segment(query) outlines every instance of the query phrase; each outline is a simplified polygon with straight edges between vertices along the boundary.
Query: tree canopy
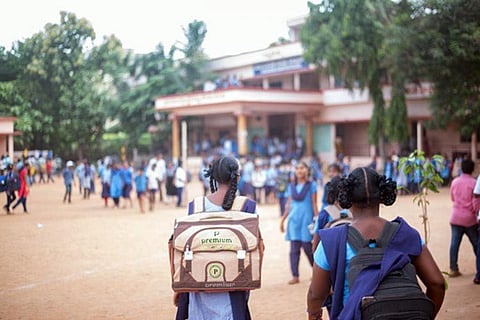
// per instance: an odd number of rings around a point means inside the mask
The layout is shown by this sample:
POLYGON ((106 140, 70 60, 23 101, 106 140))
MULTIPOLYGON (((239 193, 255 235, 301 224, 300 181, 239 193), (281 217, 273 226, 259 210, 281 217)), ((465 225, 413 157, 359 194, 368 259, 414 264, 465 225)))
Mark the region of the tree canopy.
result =
POLYGON ((418 53, 421 60, 422 73, 433 85, 432 108, 433 124, 440 127, 444 127, 450 123, 455 123, 464 136, 469 136, 480 128, 480 2, 476 0, 430 0, 415 2, 415 12, 414 23, 418 33, 414 44, 419 48, 418 53))
POLYGON ((153 101, 156 96, 190 91, 198 88, 208 74, 203 71, 207 60, 201 47, 206 33, 205 23, 198 21, 192 22, 185 31, 186 43, 182 46, 172 46, 167 53, 160 42, 154 52, 142 55, 124 50, 121 41, 114 36, 105 37, 100 45, 94 45, 95 31, 86 19, 78 18, 72 13, 60 12, 60 23, 49 23, 39 32, 22 42, 16 42, 10 51, 0 47, 0 114, 17 117, 15 127, 23 133, 16 140, 18 145, 28 149, 53 150, 57 155, 82 157, 102 154, 102 137, 112 127, 115 132, 123 132, 127 137, 126 144, 134 146, 147 131, 149 126, 157 122, 154 116, 153 101))

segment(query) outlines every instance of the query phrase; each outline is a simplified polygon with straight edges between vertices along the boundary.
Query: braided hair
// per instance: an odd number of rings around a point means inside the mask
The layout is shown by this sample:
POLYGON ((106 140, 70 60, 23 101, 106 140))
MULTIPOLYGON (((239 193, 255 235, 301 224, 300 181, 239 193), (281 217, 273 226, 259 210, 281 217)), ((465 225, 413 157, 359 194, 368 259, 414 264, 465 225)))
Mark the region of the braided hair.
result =
POLYGON ((338 187, 338 198, 340 206, 347 209, 351 207, 354 204, 363 208, 382 204, 389 206, 395 202, 397 193, 396 182, 377 173, 374 169, 366 167, 355 168, 347 177, 341 178, 338 187))
POLYGON ((209 178, 210 190, 213 193, 217 191, 219 184, 228 184, 229 188, 225 195, 223 200, 222 207, 225 210, 230 210, 232 206, 237 193, 238 185, 238 181, 237 177, 240 175, 239 170, 239 161, 233 157, 226 156, 215 160, 210 164, 208 169, 205 170, 204 175, 207 178, 209 178))

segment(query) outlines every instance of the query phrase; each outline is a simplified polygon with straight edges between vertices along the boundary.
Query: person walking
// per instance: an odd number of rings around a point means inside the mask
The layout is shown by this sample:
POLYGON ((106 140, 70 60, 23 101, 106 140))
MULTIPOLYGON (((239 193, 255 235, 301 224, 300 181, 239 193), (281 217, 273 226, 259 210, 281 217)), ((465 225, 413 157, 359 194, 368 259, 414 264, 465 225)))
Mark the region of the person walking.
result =
MULTIPOLYGON (((233 291, 229 292, 200 292, 178 293, 174 294, 174 303, 177 308, 176 320, 201 320, 205 319, 214 320, 222 320, 226 319, 237 320, 250 320, 251 317, 248 304, 249 296, 249 291, 233 291)), ((213 161, 205 175, 210 178, 211 193, 205 197, 205 211, 209 212, 216 211, 230 211, 236 197, 239 175, 239 161, 233 157, 226 156, 213 161)), ((256 213, 256 204, 253 200, 247 199, 242 211, 252 213, 256 213)), ((193 208, 193 201, 188 206, 193 208)))
POLYGON ((450 217, 451 237, 450 250, 449 254, 450 258, 450 268, 449 277, 457 277, 462 275, 459 270, 458 261, 458 254, 463 235, 467 235, 473 249, 475 255, 477 254, 478 242, 478 235, 477 230, 478 226, 477 217, 477 213, 474 208, 474 190, 476 181, 472 175, 475 164, 471 159, 464 159, 461 163, 461 171, 460 175, 453 179, 450 189, 450 194, 453 205, 452 211, 450 217))
POLYGON ((123 208, 127 208, 127 201, 129 204, 131 209, 133 206, 133 202, 131 198, 131 193, 133 186, 133 169, 129 163, 128 161, 124 161, 122 171, 123 185, 122 196, 124 200, 124 203, 123 208))
POLYGON ((75 182, 74 181, 74 165, 73 161, 67 161, 66 166, 64 169, 62 174, 64 182, 65 188, 65 193, 63 199, 64 204, 68 198, 68 203, 71 203, 72 186, 75 182))
POLYGON ((176 206, 179 207, 182 205, 182 197, 185 185, 186 185, 187 181, 187 174, 183 167, 182 166, 182 162, 180 159, 177 166, 175 170, 174 184, 176 188, 177 192, 177 201, 176 206))
POLYGON ((18 174, 20 184, 18 192, 18 197, 17 202, 13 205, 12 210, 16 210, 14 209, 20 204, 22 204, 24 213, 27 214, 29 213, 27 209, 27 198, 29 190, 27 181, 28 177, 29 166, 28 162, 25 161, 22 168, 20 170, 18 174))
POLYGON ((150 164, 146 172, 148 195, 149 211, 153 211, 155 206, 155 195, 158 190, 158 181, 156 171, 156 163, 154 162, 150 162, 150 164))
POLYGON ((110 197, 112 198, 113 202, 114 203, 113 208, 119 208, 120 206, 120 199, 122 195, 124 182, 123 177, 123 173, 121 169, 119 164, 115 161, 112 166, 111 172, 110 189, 110 197))
POLYGON ((136 190, 139 207, 141 213, 145 213, 144 205, 146 190, 147 192, 147 178, 145 174, 143 166, 139 166, 137 170, 137 172, 134 179, 135 183, 135 188, 136 190))
POLYGON ((6 203, 4 206, 4 208, 7 214, 10 214, 10 207, 17 198, 16 194, 18 190, 19 186, 19 178, 17 170, 14 166, 14 165, 10 163, 10 164, 7 165, 6 182, 7 183, 6 190, 6 203))
POLYGON ((288 217, 288 222, 286 230, 286 240, 290 241, 290 265, 292 278, 287 284, 296 284, 300 282, 299 277, 299 265, 301 250, 302 248, 306 255, 310 264, 313 265, 312 241, 313 237, 310 228, 313 227, 312 223, 318 212, 317 205, 317 183, 309 180, 309 167, 305 162, 301 161, 295 166, 295 181, 291 183, 288 188, 289 193, 289 197, 287 201, 285 212, 282 216, 280 227, 282 233, 285 232, 285 222, 288 217))
POLYGON ((312 278, 307 297, 307 310, 310 320, 322 319, 322 305, 333 290, 331 310, 330 308, 329 319, 361 319, 360 308, 362 297, 372 296, 382 279, 397 267, 402 268, 401 262, 407 263, 411 262, 415 268, 416 273, 426 288, 426 295, 433 303, 433 319, 442 305, 445 293, 445 280, 430 252, 417 231, 411 227, 402 219, 398 218, 390 222, 380 216, 380 205, 392 206, 396 199, 396 183, 378 174, 374 169, 367 167, 362 167, 354 169, 348 177, 343 177, 338 186, 338 200, 342 208, 350 209, 353 217, 352 224, 320 230, 320 242, 314 256, 315 263, 313 269, 312 278), (355 231, 368 244, 368 248, 374 248, 388 224, 396 224, 397 228, 385 249, 383 257, 389 257, 382 260, 381 268, 366 268, 358 273, 355 279, 361 282, 361 285, 351 284, 347 274, 352 261, 357 254, 348 241, 350 231, 355 231))

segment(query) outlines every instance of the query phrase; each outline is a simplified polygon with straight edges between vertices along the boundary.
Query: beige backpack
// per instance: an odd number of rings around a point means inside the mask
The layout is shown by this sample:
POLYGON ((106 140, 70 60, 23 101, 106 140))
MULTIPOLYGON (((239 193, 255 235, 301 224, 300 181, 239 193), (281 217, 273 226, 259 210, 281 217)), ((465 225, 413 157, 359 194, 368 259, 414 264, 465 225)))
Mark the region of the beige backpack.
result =
POLYGON ((259 228, 259 216, 255 213, 248 213, 240 210, 245 206, 246 197, 237 197, 230 211, 205 212, 205 197, 196 197, 194 201, 194 214, 176 219, 173 234, 169 242, 172 285, 173 290, 179 292, 211 291, 215 292, 258 289, 261 284, 261 271, 264 247, 259 228))

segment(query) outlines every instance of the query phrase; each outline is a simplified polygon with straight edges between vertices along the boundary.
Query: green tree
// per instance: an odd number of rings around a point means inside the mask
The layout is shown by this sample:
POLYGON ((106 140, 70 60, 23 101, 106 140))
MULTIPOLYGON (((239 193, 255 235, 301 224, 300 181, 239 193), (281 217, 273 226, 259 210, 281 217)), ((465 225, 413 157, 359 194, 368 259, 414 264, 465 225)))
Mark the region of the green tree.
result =
POLYGON ((32 126, 24 131, 22 137, 24 146, 30 149, 52 149, 58 154, 71 156, 75 151, 79 157, 89 156, 98 151, 99 142, 103 134, 106 115, 105 110, 111 101, 113 75, 109 74, 119 54, 121 46, 120 42, 112 37, 105 39, 104 43, 94 50, 88 50, 89 47, 94 48, 93 43, 95 36, 94 30, 86 19, 79 19, 72 13, 60 12, 60 24, 48 23, 43 30, 22 42, 18 42, 11 52, 17 58, 20 72, 15 83, 15 87, 26 102, 27 107, 13 115, 27 119, 32 126))
MULTIPOLYGON (((207 58, 203 52, 202 45, 207 31, 204 23, 200 21, 193 21, 184 32, 186 43, 179 42, 166 51, 161 43, 157 45, 156 50, 147 54, 137 55, 129 62, 130 78, 121 85, 125 89, 121 91, 115 106, 111 111, 111 116, 119 121, 119 125, 114 128, 116 130, 128 133, 127 144, 132 147, 137 145, 142 136, 147 132, 149 127, 156 127, 162 129, 157 131, 156 141, 166 141, 171 132, 167 114, 155 115, 153 105, 154 99, 158 96, 189 92, 200 89, 204 82, 212 77, 206 70, 207 58)), ((162 149, 162 145, 155 148, 162 149)))
POLYGON ((415 26, 419 35, 415 43, 419 49, 419 54, 422 60, 422 70, 433 85, 433 94, 431 104, 434 125, 444 127, 450 123, 455 123, 463 135, 468 136, 475 132, 480 126, 480 9, 480 2, 476 0, 429 0, 429 1, 416 1, 415 26))
POLYGON ((310 13, 301 32, 301 40, 304 47, 306 60, 320 66, 326 64, 326 71, 339 79, 343 80, 346 87, 351 89, 356 85, 363 89, 368 86, 370 96, 374 105, 374 109, 368 130, 369 142, 379 147, 380 156, 384 156, 385 114, 385 102, 382 90, 382 82, 386 73, 383 63, 385 52, 384 48, 385 40, 385 26, 388 25, 391 1, 381 0, 351 1, 347 0, 324 0, 316 4, 308 2, 310 13))
POLYGON ((393 9, 391 20, 386 29, 385 46, 385 64, 391 78, 392 85, 392 89, 390 105, 386 111, 386 133, 390 141, 399 143, 399 147, 408 141, 409 135, 405 87, 407 81, 411 81, 418 82, 419 75, 416 67, 418 56, 416 48, 412 45, 413 40, 416 36, 416 31, 412 26, 412 19, 413 9, 408 0, 402 0, 392 5, 393 9))

